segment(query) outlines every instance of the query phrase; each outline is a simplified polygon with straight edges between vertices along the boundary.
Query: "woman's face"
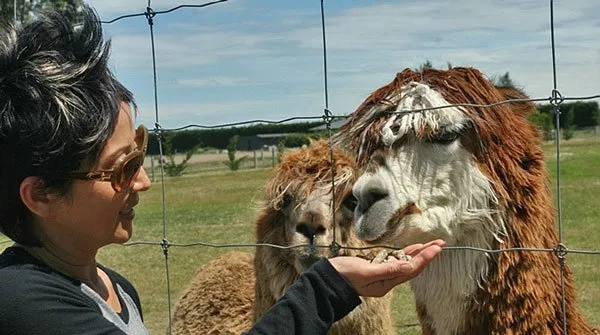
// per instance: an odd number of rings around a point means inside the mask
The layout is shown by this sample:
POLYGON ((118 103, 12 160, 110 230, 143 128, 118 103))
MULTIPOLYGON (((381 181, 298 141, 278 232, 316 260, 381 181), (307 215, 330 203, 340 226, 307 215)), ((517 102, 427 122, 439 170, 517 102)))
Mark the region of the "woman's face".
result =
MULTIPOLYGON (((55 227, 60 229, 60 234, 70 241, 75 241, 81 248, 90 249, 96 249, 111 243, 123 243, 129 240, 132 234, 132 222, 135 216, 134 206, 136 206, 139 200, 138 192, 147 190, 150 186, 150 180, 142 167, 135 180, 132 189, 128 192, 115 192, 110 182, 102 181, 74 180, 70 194, 58 201, 53 216, 55 227)), ((129 104, 121 103, 120 113, 114 132, 108 139, 105 146, 101 152, 98 162, 89 170, 112 170, 119 160, 136 148, 134 127, 129 104)))

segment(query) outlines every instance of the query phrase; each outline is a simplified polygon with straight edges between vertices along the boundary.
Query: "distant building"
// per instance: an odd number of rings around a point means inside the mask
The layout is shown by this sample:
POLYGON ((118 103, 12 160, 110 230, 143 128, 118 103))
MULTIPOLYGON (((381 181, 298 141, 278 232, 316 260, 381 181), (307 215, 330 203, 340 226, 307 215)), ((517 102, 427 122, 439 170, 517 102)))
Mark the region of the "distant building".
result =
POLYGON ((237 146, 237 150, 243 151, 247 151, 262 150, 271 146, 275 146, 287 136, 290 134, 284 133, 277 133, 275 134, 260 134, 249 136, 240 136, 238 140, 237 146))

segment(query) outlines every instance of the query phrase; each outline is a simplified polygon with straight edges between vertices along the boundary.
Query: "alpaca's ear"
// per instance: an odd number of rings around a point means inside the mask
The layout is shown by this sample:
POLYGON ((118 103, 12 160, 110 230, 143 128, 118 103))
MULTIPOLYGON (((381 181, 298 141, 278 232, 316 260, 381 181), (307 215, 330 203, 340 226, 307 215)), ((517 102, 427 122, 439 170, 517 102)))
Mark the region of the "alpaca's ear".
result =
POLYGON ((38 177, 32 176, 28 176, 20 183, 19 193, 22 201, 27 208, 34 214, 41 217, 47 217, 51 212, 52 199, 46 191, 44 180, 38 177))
MULTIPOLYGON (((530 99, 522 90, 512 87, 500 87, 496 86, 496 88, 500 93, 504 100, 521 99, 530 99)), ((509 105, 518 113, 524 116, 527 116, 531 114, 535 111, 535 105, 530 101, 524 101, 520 102, 513 102, 509 105)))

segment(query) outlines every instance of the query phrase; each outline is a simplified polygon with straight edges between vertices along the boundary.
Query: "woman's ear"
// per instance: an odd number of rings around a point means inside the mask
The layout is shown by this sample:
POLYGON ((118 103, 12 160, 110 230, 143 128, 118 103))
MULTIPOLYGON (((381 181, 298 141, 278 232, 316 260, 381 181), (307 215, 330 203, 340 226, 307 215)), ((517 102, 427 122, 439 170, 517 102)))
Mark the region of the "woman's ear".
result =
POLYGON ((42 217, 47 217, 51 214, 50 206, 52 202, 46 191, 44 180, 38 177, 32 176, 27 177, 21 182, 19 191, 21 199, 27 208, 35 215, 42 217))

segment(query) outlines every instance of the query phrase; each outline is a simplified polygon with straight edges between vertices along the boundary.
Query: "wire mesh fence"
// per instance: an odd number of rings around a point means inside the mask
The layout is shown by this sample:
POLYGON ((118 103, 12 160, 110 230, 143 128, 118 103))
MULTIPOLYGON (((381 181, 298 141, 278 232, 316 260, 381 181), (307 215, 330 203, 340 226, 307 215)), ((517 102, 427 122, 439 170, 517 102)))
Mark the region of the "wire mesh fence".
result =
MULTIPOLYGON (((214 1, 195 5, 180 5, 164 10, 153 10, 151 1, 148 0, 146 10, 142 12, 122 15, 110 20, 102 21, 103 24, 110 24, 123 20, 144 17, 147 21, 151 43, 155 121, 153 132, 157 135, 160 160, 164 155, 163 132, 184 130, 192 128, 205 129, 212 129, 255 124, 280 124, 294 121, 321 120, 325 123, 330 144, 333 134, 331 124, 334 120, 347 118, 345 115, 335 115, 330 111, 329 100, 327 33, 325 2, 320 0, 321 32, 323 67, 323 83, 324 103, 322 115, 300 115, 278 120, 257 119, 213 125, 189 124, 171 128, 163 128, 160 120, 157 80, 156 50, 154 40, 154 27, 157 23, 155 17, 190 8, 205 8, 211 6, 226 6, 227 0, 214 1)), ((160 169, 162 214, 162 241, 132 241, 125 244, 128 248, 143 245, 161 247, 164 260, 169 324, 168 333, 171 329, 172 304, 169 264, 169 252, 171 248, 205 247, 210 248, 266 247, 283 249, 307 247, 308 245, 281 246, 272 244, 242 243, 213 243, 206 241, 199 241, 191 243, 179 243, 168 239, 168 220, 166 208, 168 201, 166 194, 165 171, 160 169)), ((451 107, 467 107, 486 108, 504 104, 520 102, 545 102, 554 106, 555 126, 557 133, 560 129, 560 105, 566 101, 599 99, 600 94, 583 96, 562 96, 558 88, 556 69, 556 45, 554 33, 554 2, 549 0, 550 42, 551 48, 553 89, 548 97, 525 99, 510 99, 487 105, 475 104, 468 102, 437 107, 397 111, 398 114, 420 112, 451 107)), ((556 136, 556 188, 557 208, 556 219, 558 226, 559 244, 552 248, 540 248, 533 246, 526 246, 497 250, 485 249, 466 246, 447 246, 443 250, 469 250, 477 252, 492 254, 508 252, 534 252, 553 253, 558 257, 562 276, 564 275, 564 259, 569 254, 576 254, 600 256, 600 250, 581 250, 569 249, 564 243, 561 205, 561 162, 559 158, 561 151, 560 136, 556 136)), ((375 245, 367 247, 356 247, 338 244, 334 225, 332 245, 318 245, 313 247, 333 250, 333 254, 342 249, 362 250, 376 248, 398 249, 388 245, 375 245)), ((567 333, 566 303, 564 295, 564 278, 562 278, 563 300, 563 333, 567 333)), ((333 145, 331 145, 332 176, 335 176, 334 165, 333 145)), ((334 190, 334 178, 332 177, 332 190, 334 190)), ((1 246, 10 241, 0 241, 1 246)))
MULTIPOLYGON (((156 15, 166 14, 181 9, 193 7, 200 8, 223 3, 227 0, 209 2, 204 4, 196 5, 180 5, 167 10, 154 11, 149 0, 146 12, 121 16, 109 21, 105 21, 106 24, 137 16, 145 16, 148 23, 151 40, 154 85, 155 111, 155 126, 154 131, 159 137, 159 151, 161 158, 163 153, 161 137, 161 132, 168 130, 175 131, 191 128, 210 129, 221 128, 260 123, 269 124, 279 124, 293 121, 306 120, 322 120, 326 123, 327 134, 331 144, 332 133, 331 121, 346 117, 333 115, 329 107, 329 100, 326 19, 324 1, 320 0, 323 61, 324 106, 322 115, 306 116, 296 116, 274 121, 259 119, 213 125, 190 124, 175 128, 167 129, 161 127, 156 82, 156 52, 154 44, 153 20, 156 15)), ((397 111, 397 113, 413 113, 450 107, 471 107, 486 108, 504 104, 519 102, 546 102, 554 106, 555 122, 555 131, 560 131, 560 106, 564 101, 575 100, 588 100, 600 98, 600 94, 596 95, 575 97, 563 97, 558 89, 556 69, 556 45, 554 33, 554 4, 551 0, 549 4, 550 16, 550 39, 551 47, 553 88, 549 97, 525 99, 509 99, 497 103, 485 105, 466 102, 459 104, 452 104, 436 107, 397 111)), ((445 247, 445 250, 470 250, 485 253, 518 252, 552 252, 558 257, 561 270, 561 281, 563 297, 563 333, 567 334, 566 311, 564 289, 564 261, 567 254, 571 253, 575 254, 600 255, 600 251, 588 250, 572 250, 567 248, 563 241, 563 235, 561 201, 560 159, 556 159, 557 177, 556 183, 557 197, 557 216, 559 240, 559 244, 553 248, 518 247, 499 250, 493 250, 463 246, 445 247)), ((139 241, 127 243, 127 247, 143 244, 161 246, 165 259, 166 278, 168 295, 169 331, 170 331, 171 302, 169 278, 169 247, 193 247, 198 246, 214 248, 253 247, 259 246, 284 249, 305 247, 309 245, 283 246, 270 244, 242 243, 220 244, 204 242, 189 243, 185 244, 170 242, 167 238, 167 218, 164 206, 167 200, 165 195, 164 171, 161 171, 163 202, 163 237, 162 241, 149 242, 139 241)), ((336 241, 335 225, 333 231, 333 241, 331 245, 320 245, 315 247, 331 249, 334 255, 342 248, 355 249, 384 248, 397 249, 391 246, 377 245, 361 248, 339 245, 336 241)), ((560 138, 556 135, 556 156, 560 157, 560 138)), ((332 192, 334 188, 334 168, 332 164, 332 192)), ((331 145, 331 160, 334 164, 333 148, 331 145)), ((337 195, 333 194, 334 200, 337 195)))

